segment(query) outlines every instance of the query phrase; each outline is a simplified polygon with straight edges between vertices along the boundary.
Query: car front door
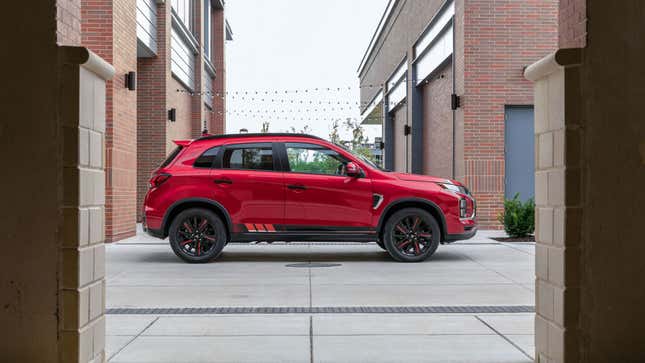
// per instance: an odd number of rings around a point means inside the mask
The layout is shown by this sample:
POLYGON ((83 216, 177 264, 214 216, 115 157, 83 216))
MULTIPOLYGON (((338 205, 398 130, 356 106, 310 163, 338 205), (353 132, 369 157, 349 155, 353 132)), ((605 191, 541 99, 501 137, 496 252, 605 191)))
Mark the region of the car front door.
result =
POLYGON ((293 143, 285 142, 283 153, 287 159, 284 177, 286 197, 285 212, 285 227, 291 230, 355 231, 362 231, 370 229, 371 220, 372 190, 371 179, 364 177, 350 177, 345 174, 345 166, 350 160, 336 151, 325 146, 311 143, 293 143))
POLYGON ((274 232, 277 225, 283 224, 284 219, 285 195, 283 175, 274 151, 274 144, 265 142, 257 143, 233 143, 224 145, 218 155, 218 159, 212 174, 214 186, 218 191, 218 198, 230 214, 233 227, 233 233, 260 232, 274 232))

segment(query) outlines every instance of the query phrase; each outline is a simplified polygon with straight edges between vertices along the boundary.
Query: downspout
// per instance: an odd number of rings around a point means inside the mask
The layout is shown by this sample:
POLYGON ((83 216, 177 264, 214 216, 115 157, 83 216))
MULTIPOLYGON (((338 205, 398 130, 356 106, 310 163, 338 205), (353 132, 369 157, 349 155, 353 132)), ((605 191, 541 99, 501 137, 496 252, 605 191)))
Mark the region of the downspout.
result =
MULTIPOLYGON (((456 169, 456 109, 452 109, 452 162, 451 175, 452 179, 455 179, 456 169)), ((455 33, 456 13, 453 17, 452 28, 453 26, 453 41, 452 64, 452 93, 456 95, 456 43, 455 39, 456 39, 455 33)))

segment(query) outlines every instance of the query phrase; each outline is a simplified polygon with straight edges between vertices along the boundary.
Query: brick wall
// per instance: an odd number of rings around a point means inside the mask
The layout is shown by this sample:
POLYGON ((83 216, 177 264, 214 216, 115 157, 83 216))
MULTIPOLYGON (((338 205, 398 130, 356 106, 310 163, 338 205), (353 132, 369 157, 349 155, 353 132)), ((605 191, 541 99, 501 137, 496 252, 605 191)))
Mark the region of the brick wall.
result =
POLYGON ((125 86, 124 75, 130 71, 136 71, 137 67, 136 30, 136 0, 113 0, 113 26, 114 34, 113 41, 114 51, 113 64, 116 70, 116 74, 113 80, 113 101, 114 107, 112 123, 112 129, 106 144, 108 159, 106 174, 106 241, 118 240, 135 234, 136 204, 136 154, 137 132, 136 124, 137 116, 137 92, 128 90, 125 86))
MULTIPOLYGON (((197 94, 193 96, 186 92, 177 92, 177 90, 188 91, 182 84, 169 74, 167 100, 168 108, 176 108, 176 122, 168 122, 165 144, 167 154, 176 146, 172 141, 178 139, 190 139, 196 136, 201 130, 200 124, 195 125, 199 119, 197 118, 200 112, 193 112, 194 107, 201 107, 202 97, 197 94), (199 126, 195 131, 194 126, 199 126)), ((196 79, 195 84, 199 84, 196 79)))
POLYGON ((110 242, 134 235, 135 231, 136 197, 136 160, 135 156, 137 136, 136 123, 136 92, 127 90, 124 83, 124 73, 136 70, 136 2, 132 0, 81 0, 81 10, 82 44, 96 53, 114 66, 116 70, 115 78, 106 83, 106 131, 105 138, 106 156, 106 198, 105 215, 106 241, 110 242))
POLYGON ((189 138, 196 138, 200 136, 203 129, 204 119, 204 105, 202 92, 204 92, 203 85, 203 81, 202 77, 204 72, 203 47, 203 21, 202 23, 204 7, 202 1, 196 1, 195 11, 194 14, 195 24, 202 24, 196 27, 197 32, 196 37, 201 46, 199 48, 199 54, 195 59, 195 79, 194 83, 195 95, 191 97, 190 102, 191 103, 190 107, 191 113, 189 117, 190 119, 189 129, 190 129, 189 138))
POLYGON ((212 63, 216 72, 212 90, 215 96, 213 100, 213 111, 207 114, 209 121, 208 129, 211 134, 220 134, 225 132, 226 128, 226 107, 224 94, 226 83, 225 54, 225 19, 223 10, 217 10, 212 13, 212 52, 212 63))
POLYGON ((138 220, 141 220, 141 207, 148 188, 151 171, 161 163, 166 155, 166 132, 168 121, 167 91, 170 69, 169 56, 170 38, 170 3, 157 6, 157 28, 158 34, 157 56, 149 58, 138 58, 137 63, 138 82, 137 93, 137 209, 138 220))
POLYGON ((558 18, 559 22, 559 48, 584 48, 586 45, 587 24, 586 9, 586 0, 559 0, 559 14, 558 18))
POLYGON ((523 78, 523 68, 557 48, 557 0, 528 0, 524 1, 502 0, 493 2, 486 0, 465 0, 463 12, 463 49, 457 49, 457 55, 463 54, 464 70, 462 102, 463 112, 463 163, 464 181, 472 190, 478 201, 479 222, 482 228, 501 228, 496 219, 501 210, 504 193, 504 105, 533 105, 533 84, 523 78))

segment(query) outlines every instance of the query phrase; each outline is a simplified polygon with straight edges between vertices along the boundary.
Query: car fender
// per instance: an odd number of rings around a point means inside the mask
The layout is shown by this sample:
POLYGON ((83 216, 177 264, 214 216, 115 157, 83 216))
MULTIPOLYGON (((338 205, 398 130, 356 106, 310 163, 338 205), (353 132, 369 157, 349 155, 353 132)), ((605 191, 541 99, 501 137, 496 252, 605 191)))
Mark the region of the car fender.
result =
POLYGON ((439 219, 440 226, 442 231, 441 236, 441 241, 445 240, 447 233, 447 227, 445 218, 444 214, 442 210, 438 205, 431 201, 427 199, 415 197, 410 197, 408 198, 403 198, 392 201, 384 208, 379 217, 379 221, 377 227, 377 231, 381 231, 384 224, 386 222, 385 217, 391 209, 395 207, 404 203, 418 203, 423 204, 431 208, 436 211, 440 218, 439 219))
POLYGON ((162 222, 162 230, 166 231, 168 227, 169 219, 175 209, 180 206, 187 203, 202 203, 207 204, 219 210, 225 218, 224 222, 230 234, 232 231, 232 225, 231 218, 228 212, 224 206, 217 202, 213 200, 205 198, 185 198, 175 202, 169 207, 164 215, 162 222))

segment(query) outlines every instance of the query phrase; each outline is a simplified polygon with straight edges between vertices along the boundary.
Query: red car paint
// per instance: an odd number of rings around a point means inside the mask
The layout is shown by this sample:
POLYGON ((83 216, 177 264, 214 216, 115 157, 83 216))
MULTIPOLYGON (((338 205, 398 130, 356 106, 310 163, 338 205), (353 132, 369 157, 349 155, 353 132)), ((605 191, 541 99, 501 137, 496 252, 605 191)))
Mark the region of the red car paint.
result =
POLYGON ((441 240, 445 242, 472 237, 476 233, 475 201, 465 187, 457 181, 429 176, 391 172, 378 169, 341 147, 316 137, 293 134, 242 134, 203 137, 195 140, 183 140, 174 142, 182 149, 174 157, 152 173, 151 186, 144 200, 144 227, 150 234, 163 238, 167 236, 172 217, 178 210, 187 206, 200 206, 217 209, 228 229, 227 234, 231 240, 268 240, 273 233, 280 240, 286 240, 290 237, 331 240, 335 233, 338 240, 366 240, 378 238, 387 214, 403 205, 432 207, 442 229, 441 240), (274 171, 225 169, 217 165, 213 168, 195 167, 195 161, 206 151, 216 146, 221 149, 235 145, 257 143, 275 145, 273 158, 281 160, 275 149, 284 143, 313 144, 336 152, 355 164, 361 172, 360 177, 299 173, 287 171, 282 167, 274 171), (454 190, 445 189, 440 183, 451 184, 454 190), (460 212, 460 203, 465 204, 465 213, 460 212))

